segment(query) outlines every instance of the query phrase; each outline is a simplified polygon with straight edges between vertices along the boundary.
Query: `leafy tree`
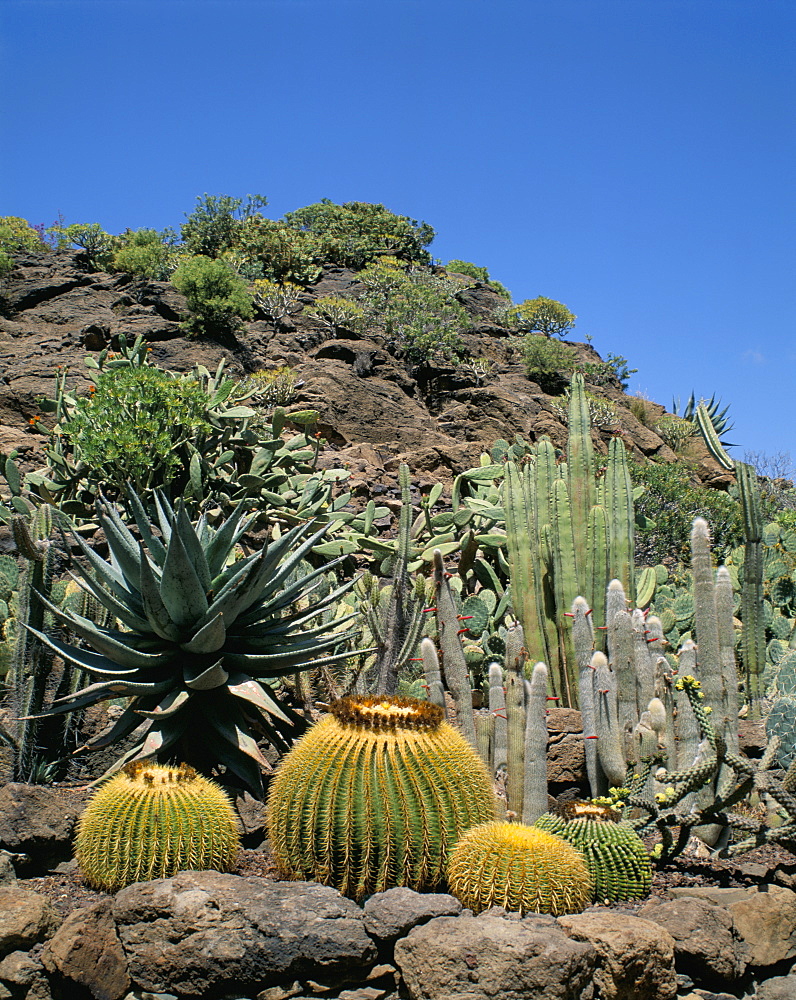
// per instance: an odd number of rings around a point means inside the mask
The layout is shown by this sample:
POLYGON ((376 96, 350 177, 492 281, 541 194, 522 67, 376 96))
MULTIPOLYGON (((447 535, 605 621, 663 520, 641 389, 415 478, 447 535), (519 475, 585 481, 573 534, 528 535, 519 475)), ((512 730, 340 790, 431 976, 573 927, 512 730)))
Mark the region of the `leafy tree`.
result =
POLYGON ((251 216, 238 227, 234 235, 234 251, 250 267, 256 265, 260 272, 259 277, 270 279, 274 281, 288 281, 308 285, 318 279, 322 269, 323 251, 320 239, 312 233, 300 231, 284 222, 276 221, 259 216, 251 216))
POLYGON ((254 312, 254 304, 244 281, 236 275, 225 262, 200 255, 187 258, 174 272, 171 279, 173 284, 186 298, 192 315, 184 324, 189 331, 210 333, 227 331, 235 327, 240 319, 250 319, 254 312))
POLYGON ((181 225, 181 235, 187 252, 192 255, 202 254, 214 258, 233 246, 235 234, 242 222, 259 214, 258 210, 268 204, 266 198, 261 195, 247 195, 245 200, 224 195, 216 196, 206 194, 202 197, 197 197, 197 207, 190 215, 186 213, 186 222, 181 225))
POLYGON ((362 267, 380 255, 392 255, 407 261, 418 263, 428 263, 431 257, 424 248, 434 240, 435 232, 429 225, 392 213, 382 205, 362 202, 350 202, 339 205, 328 199, 284 215, 286 223, 295 229, 319 237, 323 261, 353 267, 362 267))
POLYGON ((76 223, 65 226, 59 222, 48 228, 47 232, 54 238, 59 248, 66 248, 72 246, 83 249, 92 267, 99 269, 106 269, 112 265, 114 251, 119 239, 104 231, 98 223, 76 223))
POLYGON ((540 334, 546 337, 557 337, 562 340, 566 334, 574 328, 576 317, 564 304, 551 299, 540 296, 531 300, 527 300, 512 308, 509 312, 509 319, 522 331, 529 334, 540 334))
POLYGON ((502 297, 511 301, 511 293, 501 283, 490 278, 488 270, 484 267, 480 267, 472 263, 457 259, 448 262, 445 269, 450 273, 461 274, 490 285, 491 289, 502 297))

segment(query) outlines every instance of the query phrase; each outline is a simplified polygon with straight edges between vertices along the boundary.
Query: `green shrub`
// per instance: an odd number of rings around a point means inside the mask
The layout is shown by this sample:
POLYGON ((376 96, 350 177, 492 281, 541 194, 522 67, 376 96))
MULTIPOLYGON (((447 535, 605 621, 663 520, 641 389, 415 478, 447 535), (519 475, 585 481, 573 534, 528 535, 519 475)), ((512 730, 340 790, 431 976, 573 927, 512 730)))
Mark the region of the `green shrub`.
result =
POLYGON ((14 262, 12 257, 4 250, 0 249, 0 277, 2 277, 9 273, 14 268, 14 262))
POLYGON ((365 314, 363 306, 356 302, 342 296, 331 295, 318 298, 315 302, 313 308, 309 310, 309 314, 324 323, 333 333, 342 328, 354 332, 362 327, 365 314))
POLYGON ((246 283, 223 261, 203 256, 195 256, 187 259, 174 271, 171 280, 176 289, 185 296, 192 315, 183 324, 189 331, 210 333, 226 331, 234 327, 242 319, 252 318, 254 308, 252 297, 247 290, 246 283))
POLYGON ((229 196, 214 196, 206 194, 202 197, 197 197, 197 207, 190 215, 186 214, 187 221, 181 225, 181 234, 187 253, 194 255, 201 254, 215 258, 225 250, 232 248, 237 232, 243 223, 252 218, 261 218, 257 210, 267 205, 266 197, 259 195, 247 195, 246 200, 229 196))
POLYGON ((257 215, 245 220, 235 232, 234 250, 249 267, 258 266, 261 277, 280 282, 288 281, 303 284, 311 284, 320 276, 323 254, 320 240, 311 233, 300 232, 286 223, 270 220, 257 215))
POLYGON ((645 464, 630 462, 630 470, 633 483, 644 487, 644 492, 636 499, 635 508, 639 523, 636 530, 636 562, 643 565, 655 565, 667 558, 684 559, 689 554, 691 528, 696 517, 703 517, 709 524, 713 541, 713 551, 718 555, 743 542, 742 515, 740 505, 725 492, 701 486, 694 479, 689 466, 682 462, 645 464))
POLYGON ((574 328, 576 317, 564 304, 551 299, 540 296, 532 300, 526 300, 508 310, 507 317, 510 323, 523 332, 529 334, 540 334, 546 337, 557 337, 561 339, 574 328))
POLYGON ((279 321, 292 312, 300 304, 301 287, 291 282, 275 282, 264 278, 253 281, 252 291, 256 305, 268 317, 275 321, 279 321))
POLYGON ((43 241, 40 233, 30 225, 24 218, 9 216, 0 218, 0 251, 7 256, 18 252, 47 250, 47 246, 43 241))
POLYGON ((469 323, 469 316, 455 298, 455 285, 421 269, 403 270, 398 260, 387 258, 368 266, 359 276, 366 288, 362 299, 366 325, 378 327, 383 331, 389 346, 398 356, 415 365, 430 365, 440 361, 459 361, 465 352, 460 335, 469 323))
POLYGON ((206 417, 209 398, 197 381, 154 367, 113 368, 101 373, 87 396, 80 397, 71 418, 60 426, 60 430, 68 439, 73 454, 92 469, 94 475, 122 490, 125 483, 131 483, 138 493, 169 482, 184 461, 178 447, 182 442, 210 430, 206 417))
POLYGON ((428 225, 393 213, 380 204, 350 202, 338 205, 327 198, 319 202, 286 214, 285 222, 294 229, 317 237, 320 243, 322 262, 357 268, 361 268, 381 255, 389 254, 413 263, 428 263, 431 257, 424 248, 433 241, 436 232, 428 225))
POLYGON ((492 290, 502 297, 510 301, 511 299, 511 294, 501 283, 490 278, 489 274, 487 269, 465 261, 455 259, 448 262, 445 269, 450 273, 460 274, 488 284, 492 290))
POLYGON ((676 453, 681 453, 697 432, 697 426, 689 420, 672 415, 666 415, 652 428, 664 442, 669 447, 676 453))
POLYGON ((135 231, 129 231, 119 237, 121 245, 113 255, 113 268, 118 271, 129 273, 139 278, 153 280, 167 280, 176 265, 176 255, 168 232, 163 234, 151 229, 142 229, 135 231))
POLYGON ((578 357, 575 348, 538 333, 528 333, 518 344, 529 379, 536 382, 545 392, 560 392, 565 385, 569 383, 572 371, 576 366, 578 357))
POLYGON ((608 354, 607 360, 599 362, 592 362, 582 361, 578 363, 577 368, 584 376, 585 381, 592 385, 604 385, 618 382, 622 389, 626 389, 630 376, 638 371, 637 369, 629 369, 627 359, 620 355, 608 354))

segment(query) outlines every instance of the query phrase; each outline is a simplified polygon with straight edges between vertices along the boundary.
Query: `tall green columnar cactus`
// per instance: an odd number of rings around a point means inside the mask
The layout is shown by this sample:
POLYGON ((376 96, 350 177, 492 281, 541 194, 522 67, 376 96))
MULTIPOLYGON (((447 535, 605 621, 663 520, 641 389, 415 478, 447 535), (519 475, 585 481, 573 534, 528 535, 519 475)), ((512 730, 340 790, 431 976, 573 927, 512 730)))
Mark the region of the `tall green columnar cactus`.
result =
POLYGON ((743 514, 745 542, 744 571, 741 598, 741 615, 743 623, 742 642, 742 654, 750 719, 756 720, 761 718, 760 702, 763 696, 762 672, 765 666, 765 625, 763 617, 763 587, 764 567, 762 522, 759 491, 754 470, 747 463, 735 462, 735 468, 743 514))
POLYGON ((472 703, 472 687, 460 636, 460 620, 456 606, 444 568, 441 552, 435 549, 434 556, 434 580, 440 648, 442 657, 442 669, 447 687, 456 702, 457 723, 462 733, 474 749, 477 745, 472 703))
POLYGON ((602 623, 608 574, 619 577, 632 600, 633 592, 634 517, 632 491, 624 445, 617 439, 612 439, 604 481, 597 480, 582 376, 574 375, 570 397, 568 462, 557 466, 552 445, 544 438, 536 444, 533 463, 520 469, 512 462, 505 463, 504 500, 509 562, 515 613, 522 619, 530 655, 549 663, 552 691, 567 705, 578 706, 579 667, 567 618, 574 598, 582 595, 602 623))
POLYGON ((726 567, 720 566, 716 572, 715 595, 719 644, 719 652, 723 680, 722 687, 724 698, 722 715, 727 723, 724 734, 728 749, 732 753, 739 753, 738 720, 739 716, 738 673, 735 655, 735 636, 733 620, 734 597, 731 577, 726 567))
POLYGON ((51 720, 28 718, 42 711, 51 680, 55 654, 37 635, 45 632, 46 605, 52 597, 52 587, 67 559, 66 553, 50 538, 53 528, 53 508, 44 504, 29 519, 20 515, 12 516, 12 531, 18 549, 27 561, 20 583, 18 621, 23 627, 19 630, 11 660, 10 679, 13 714, 19 719, 12 734, 15 742, 14 779, 31 783, 42 776, 42 771, 48 762, 46 746, 50 747, 49 764, 63 754, 57 751, 53 757, 52 747, 65 752, 62 740, 63 719, 54 728, 51 720), (46 729, 54 739, 44 739, 46 729))

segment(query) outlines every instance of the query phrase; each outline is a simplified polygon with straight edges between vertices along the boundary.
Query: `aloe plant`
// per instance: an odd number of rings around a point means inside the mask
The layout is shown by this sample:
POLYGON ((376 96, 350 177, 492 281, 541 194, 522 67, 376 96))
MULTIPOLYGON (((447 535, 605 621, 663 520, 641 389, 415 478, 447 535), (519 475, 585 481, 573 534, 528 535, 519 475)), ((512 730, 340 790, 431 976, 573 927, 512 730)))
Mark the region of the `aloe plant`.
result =
POLYGON ((240 505, 216 531, 202 517, 193 525, 182 502, 174 509, 156 492, 158 532, 147 516, 138 495, 129 490, 128 501, 135 514, 140 543, 111 505, 98 504, 98 514, 110 551, 110 562, 101 558, 77 535, 73 536, 91 569, 77 565, 79 584, 115 615, 122 628, 102 628, 70 609, 60 610, 46 601, 49 610, 94 651, 54 639, 31 627, 30 631, 67 660, 84 669, 96 682, 53 703, 44 715, 69 712, 112 698, 129 697, 129 705, 109 732, 88 742, 81 750, 99 749, 132 736, 144 720, 145 727, 118 765, 137 759, 181 760, 206 774, 223 764, 229 781, 262 795, 261 771, 271 769, 256 742, 261 735, 281 750, 286 747, 285 737, 301 728, 302 720, 271 688, 281 676, 346 658, 346 652, 319 656, 357 632, 333 633, 312 623, 350 587, 349 582, 297 611, 293 605, 311 594, 330 567, 294 573, 306 553, 322 538, 326 527, 314 531, 312 523, 299 525, 236 562, 236 545, 251 522, 240 505))

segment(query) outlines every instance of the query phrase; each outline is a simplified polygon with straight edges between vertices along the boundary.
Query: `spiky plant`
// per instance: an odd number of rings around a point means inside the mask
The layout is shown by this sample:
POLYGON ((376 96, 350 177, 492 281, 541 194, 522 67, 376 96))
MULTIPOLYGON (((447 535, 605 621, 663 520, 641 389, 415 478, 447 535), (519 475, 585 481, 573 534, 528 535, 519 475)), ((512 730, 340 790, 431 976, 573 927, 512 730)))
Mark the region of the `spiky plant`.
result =
POLYGON ((536 821, 535 826, 565 839, 583 855, 589 868, 594 884, 594 901, 603 903, 641 898, 649 894, 651 882, 651 864, 649 855, 641 839, 629 823, 619 822, 619 817, 612 809, 588 802, 575 801, 564 803, 557 814, 547 813, 536 821))
POLYGON ((281 751, 287 749, 286 736, 299 733, 304 720, 278 699, 271 685, 281 676, 346 658, 345 652, 318 657, 358 633, 340 631, 341 619, 333 635, 323 626, 307 627, 351 585, 346 583, 296 611, 297 602, 307 599, 332 564, 302 573, 297 567, 326 530, 312 531, 312 523, 299 525, 244 558, 235 561, 236 544, 251 522, 241 506, 215 531, 202 516, 194 526, 181 502, 173 509, 162 495, 156 495, 158 531, 131 490, 129 496, 141 541, 135 537, 112 506, 100 504, 97 512, 111 555, 107 562, 75 535, 89 568, 76 565, 80 585, 115 616, 121 628, 101 627, 72 610, 47 605, 71 632, 92 647, 94 652, 36 633, 40 640, 96 678, 96 683, 54 702, 46 714, 65 713, 112 698, 130 698, 128 706, 111 730, 75 752, 99 749, 131 736, 144 723, 145 727, 118 765, 131 760, 184 761, 206 775, 223 764, 227 781, 248 788, 255 796, 262 796, 261 769, 271 770, 256 741, 263 736, 281 751))
POLYGON ((442 884, 448 853, 460 835, 471 826, 495 817, 495 795, 485 766, 460 733, 443 720, 443 710, 430 702, 384 696, 340 699, 331 706, 331 713, 313 727, 284 759, 272 783, 268 801, 268 827, 276 863, 289 877, 320 881, 357 900, 394 886, 431 890, 442 884))
POLYGON ((233 865, 240 846, 235 813, 227 796, 215 782, 205 779, 188 766, 165 767, 137 762, 128 765, 99 789, 80 818, 75 845, 75 855, 84 877, 93 887, 113 892, 134 882, 166 877, 183 870, 208 870, 228 871, 233 865))
POLYGON ((570 844, 556 835, 520 823, 492 822, 473 827, 458 842, 452 853, 448 867, 449 890, 467 907, 477 914, 496 905, 511 911, 559 914, 581 912, 591 899, 592 882, 584 859, 570 844))

